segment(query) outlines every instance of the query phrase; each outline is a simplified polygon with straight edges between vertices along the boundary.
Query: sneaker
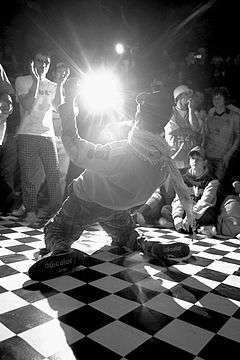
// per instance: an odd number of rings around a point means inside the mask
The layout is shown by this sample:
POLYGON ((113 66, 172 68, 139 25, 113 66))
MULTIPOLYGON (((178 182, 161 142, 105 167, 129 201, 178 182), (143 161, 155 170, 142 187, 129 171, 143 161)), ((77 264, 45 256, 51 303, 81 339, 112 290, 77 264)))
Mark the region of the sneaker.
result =
POLYGON ((174 226, 173 222, 168 221, 166 218, 162 217, 161 216, 157 222, 158 225, 163 228, 170 228, 168 229, 174 228, 174 226))
POLYGON ((22 204, 19 208, 12 211, 9 215, 17 217, 21 217, 24 216, 24 215, 26 211, 26 209, 24 205, 22 204))
POLYGON ((149 256, 158 260, 161 259, 167 259, 171 260, 180 261, 185 260, 191 256, 190 249, 188 245, 184 243, 178 242, 174 242, 169 240, 167 243, 162 243, 158 241, 148 241, 144 235, 138 230, 133 230, 130 236, 126 237, 120 241, 118 240, 116 245, 125 246, 129 248, 134 251, 142 251, 145 255, 149 256))
POLYGON ((87 256, 83 253, 75 249, 72 249, 63 253, 55 252, 51 252, 47 254, 42 256, 40 260, 39 260, 29 268, 28 273, 29 277, 33 280, 38 281, 42 281, 50 279, 67 273, 73 270, 76 266, 83 265, 87 256))
POLYGON ((24 223, 29 226, 33 225, 37 220, 37 217, 36 213, 31 211, 32 212, 27 212, 25 218, 21 221, 24 223))
POLYGON ((144 253, 145 254, 155 259, 164 259, 171 260, 180 261, 188 259, 191 255, 189 246, 187 244, 179 242, 175 242, 161 243, 157 241, 149 241, 145 240, 142 244, 142 249, 144 253))
POLYGON ((204 235, 209 238, 211 238, 215 236, 216 236, 217 232, 216 227, 213 225, 204 225, 206 226, 202 226, 199 228, 197 230, 198 233, 204 235))

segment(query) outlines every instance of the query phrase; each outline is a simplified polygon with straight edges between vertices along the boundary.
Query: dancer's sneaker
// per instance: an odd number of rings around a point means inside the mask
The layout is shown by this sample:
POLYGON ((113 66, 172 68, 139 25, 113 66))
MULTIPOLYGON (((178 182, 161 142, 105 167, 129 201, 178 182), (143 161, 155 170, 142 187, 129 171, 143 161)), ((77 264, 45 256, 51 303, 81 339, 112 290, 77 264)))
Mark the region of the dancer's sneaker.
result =
POLYGON ((29 277, 33 280, 38 281, 42 281, 50 279, 68 273, 78 266, 83 265, 87 256, 83 253, 75 249, 70 249, 69 251, 61 252, 57 251, 48 253, 44 255, 34 264, 29 268, 28 273, 29 277))
POLYGON ((160 217, 158 221, 157 222, 157 223, 160 227, 165 228, 171 229, 175 227, 174 226, 173 222, 171 222, 165 218, 164 217, 160 217))
POLYGON ((175 242, 170 240, 168 242, 152 241, 148 241, 144 235, 139 232, 139 230, 133 230, 131 234, 123 242, 123 239, 119 245, 121 246, 125 246, 129 248, 134 251, 141 251, 146 255, 157 260, 160 259, 166 259, 178 261, 182 261, 188 259, 191 255, 189 246, 187 244, 179 242, 175 242))
POLYGON ((155 259, 164 259, 178 261, 182 261, 188 259, 191 255, 189 246, 187 244, 179 242, 170 241, 166 243, 162 243, 158 241, 149 241, 145 240, 142 244, 143 253, 155 259))
POLYGON ((209 238, 215 237, 217 235, 217 231, 215 226, 213 225, 204 225, 206 226, 201 226, 201 227, 197 229, 197 232, 202 235, 204 235, 209 238))

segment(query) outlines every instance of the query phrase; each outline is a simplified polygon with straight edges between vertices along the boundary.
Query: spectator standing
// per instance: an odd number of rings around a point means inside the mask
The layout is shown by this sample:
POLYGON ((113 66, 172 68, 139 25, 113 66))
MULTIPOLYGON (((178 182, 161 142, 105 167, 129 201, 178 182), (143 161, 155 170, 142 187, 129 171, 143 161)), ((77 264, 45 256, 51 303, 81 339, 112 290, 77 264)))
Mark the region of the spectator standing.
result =
MULTIPOLYGON (((63 197, 65 189, 66 181, 65 182, 68 169, 69 163, 69 157, 63 145, 61 138, 62 129, 61 120, 58 111, 55 109, 53 109, 53 124, 58 157, 59 162, 60 176, 60 181, 62 196, 63 197)), ((41 209, 38 213, 38 219, 39 225, 42 225, 41 217, 44 222, 46 210, 48 212, 46 208, 46 204, 48 203, 49 199, 46 177, 40 188, 38 196, 38 202, 41 209)), ((68 71, 68 67, 62 62, 58 62, 55 67, 52 73, 52 77, 53 81, 57 83, 64 72, 68 71)))
POLYGON ((49 212, 49 217, 59 208, 61 201, 61 195, 59 165, 58 160, 52 120, 52 111, 54 106, 55 110, 63 100, 62 88, 66 79, 63 75, 56 84, 46 78, 50 65, 50 56, 42 52, 38 52, 31 64, 31 75, 17 77, 15 83, 17 96, 20 106, 21 123, 18 130, 18 145, 19 161, 21 172, 23 203, 26 210, 26 215, 24 221, 29 225, 34 225, 37 220, 37 195, 39 186, 37 177, 41 164, 43 167, 47 182, 50 201, 49 212))
MULTIPOLYGON (((65 181, 70 159, 64 147, 61 139, 62 129, 61 121, 60 116, 57 110, 53 109, 53 122, 56 140, 57 150, 59 162, 60 174, 60 182, 61 186, 62 196, 64 195, 65 186, 66 182, 65 181)), ((67 68, 66 64, 60 62, 56 64, 55 70, 53 74, 53 81, 57 83, 58 83, 64 73, 64 72, 68 71, 67 68)))
POLYGON ((213 66, 212 70, 211 85, 214 89, 214 87, 218 87, 225 86, 226 84, 226 80, 225 76, 226 74, 226 70, 224 60, 222 56, 214 56, 211 61, 211 63, 213 66))
MULTIPOLYGON (((14 91, 2 66, 0 63, 0 160, 1 162, 2 150, 2 145, 6 129, 6 121, 8 117, 12 112, 13 108, 11 96, 14 92, 14 91)), ((11 193, 11 188, 7 184, 2 174, 1 167, 0 169, 0 212, 1 214, 6 212, 6 197, 11 193)))
POLYGON ((185 85, 181 85, 174 89, 174 105, 172 109, 172 113, 169 121, 166 125, 164 129, 165 133, 165 138, 167 142, 171 147, 174 159, 179 169, 182 169, 188 167, 188 154, 191 148, 201 143, 201 138, 199 122, 194 111, 192 97, 194 92, 185 85))
POLYGON ((229 93, 227 89, 222 87, 213 90, 212 100, 214 108, 210 109, 206 122, 206 125, 204 133, 204 145, 206 153, 206 156, 214 173, 220 181, 223 181, 230 160, 239 146, 239 130, 240 120, 238 114, 228 108, 229 97, 229 93))

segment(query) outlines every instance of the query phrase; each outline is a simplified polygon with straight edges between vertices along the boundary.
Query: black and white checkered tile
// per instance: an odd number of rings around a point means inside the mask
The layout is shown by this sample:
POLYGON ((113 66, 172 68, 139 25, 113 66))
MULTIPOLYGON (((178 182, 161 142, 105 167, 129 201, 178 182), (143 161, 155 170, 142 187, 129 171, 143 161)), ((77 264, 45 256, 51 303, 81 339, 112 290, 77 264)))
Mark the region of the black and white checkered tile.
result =
POLYGON ((240 354, 240 240, 236 239, 223 240, 203 238, 192 241, 189 236, 179 234, 173 231, 148 228, 141 228, 150 238, 160 238, 164 241, 175 239, 189 244, 193 255, 187 262, 162 264, 152 261, 140 254, 110 246, 110 240, 102 230, 94 227, 85 232, 80 240, 74 246, 91 254, 87 266, 81 266, 72 273, 40 283, 29 279, 27 271, 34 261, 34 253, 43 245, 43 234, 41 230, 35 230, 9 219, 0 219, 0 359, 9 360, 74 360, 78 359, 131 360, 142 358, 159 358, 165 356, 170 359, 176 356, 181 360, 226 358, 240 354))

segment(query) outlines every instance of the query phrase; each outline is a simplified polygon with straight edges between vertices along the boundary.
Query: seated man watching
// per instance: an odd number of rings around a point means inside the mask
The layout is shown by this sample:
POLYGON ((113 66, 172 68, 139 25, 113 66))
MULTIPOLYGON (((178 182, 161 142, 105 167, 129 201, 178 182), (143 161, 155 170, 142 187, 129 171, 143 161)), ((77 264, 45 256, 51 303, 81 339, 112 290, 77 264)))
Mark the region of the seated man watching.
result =
MULTIPOLYGON (((220 183, 216 177, 212 176, 209 171, 207 162, 204 151, 200 146, 195 146, 189 153, 189 168, 183 176, 184 181, 189 190, 189 193, 194 203, 193 211, 196 221, 196 228, 197 232, 208 236, 212 236, 216 235, 216 230, 215 226, 216 220, 216 210, 215 206, 217 202, 217 196, 220 183)), ((188 232, 189 224, 181 201, 177 194, 172 203, 172 215, 174 222, 174 226, 177 231, 184 232, 188 232)))

